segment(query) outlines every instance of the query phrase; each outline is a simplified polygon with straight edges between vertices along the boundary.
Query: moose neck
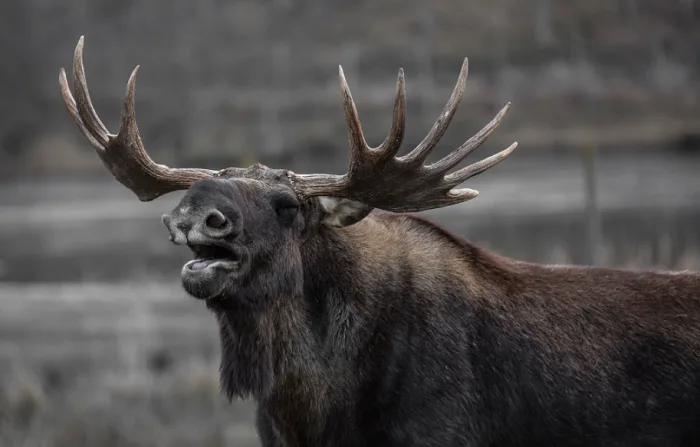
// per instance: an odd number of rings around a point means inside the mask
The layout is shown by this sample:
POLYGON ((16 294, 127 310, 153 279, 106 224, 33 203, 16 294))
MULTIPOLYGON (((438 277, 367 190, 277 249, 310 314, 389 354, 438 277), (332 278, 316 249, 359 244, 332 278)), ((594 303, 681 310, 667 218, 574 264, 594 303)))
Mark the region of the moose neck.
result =
POLYGON ((358 358, 373 342, 380 328, 378 322, 399 307, 414 307, 418 296, 434 295, 459 280, 466 295, 472 289, 471 274, 465 263, 454 261, 460 257, 449 256, 449 251, 465 255, 463 248, 439 234, 441 230, 419 219, 386 214, 367 218, 359 223, 343 229, 324 228, 303 244, 301 252, 304 275, 302 290, 287 296, 275 297, 273 305, 254 313, 232 308, 217 312, 222 346, 221 379, 223 388, 230 397, 252 397, 259 401, 284 401, 305 402, 313 408, 321 408, 329 396, 342 394, 356 386, 358 358))
POLYGON ((351 332, 357 322, 355 304, 362 299, 363 293, 353 289, 354 279, 359 276, 358 254, 352 245, 352 234, 355 230, 322 229, 302 245, 300 264, 303 268, 303 285, 279 296, 270 297, 267 305, 254 310, 246 303, 238 304, 235 298, 223 306, 212 307, 217 318, 222 352, 220 370, 222 388, 230 398, 253 398, 258 401, 286 399, 307 400, 315 397, 307 394, 313 389, 315 394, 330 387, 328 374, 333 359, 344 357, 339 344, 336 350, 333 342, 338 336, 345 337, 350 333, 338 334, 338 325, 351 332))

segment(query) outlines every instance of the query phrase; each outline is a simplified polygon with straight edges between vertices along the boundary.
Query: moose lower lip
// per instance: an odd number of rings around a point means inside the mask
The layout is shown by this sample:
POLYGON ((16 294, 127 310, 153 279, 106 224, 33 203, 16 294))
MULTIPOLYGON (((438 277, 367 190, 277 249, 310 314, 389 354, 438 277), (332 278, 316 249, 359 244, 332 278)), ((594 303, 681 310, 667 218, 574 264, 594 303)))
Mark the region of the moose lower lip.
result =
POLYGON ((223 267, 224 269, 231 270, 238 268, 239 264, 237 261, 225 259, 196 259, 189 261, 186 265, 186 269, 193 271, 199 271, 204 270, 210 268, 223 267))
POLYGON ((207 260, 202 260, 200 261, 198 260, 190 265, 189 268, 192 270, 198 270, 206 267, 219 260, 213 259, 209 259, 207 260))

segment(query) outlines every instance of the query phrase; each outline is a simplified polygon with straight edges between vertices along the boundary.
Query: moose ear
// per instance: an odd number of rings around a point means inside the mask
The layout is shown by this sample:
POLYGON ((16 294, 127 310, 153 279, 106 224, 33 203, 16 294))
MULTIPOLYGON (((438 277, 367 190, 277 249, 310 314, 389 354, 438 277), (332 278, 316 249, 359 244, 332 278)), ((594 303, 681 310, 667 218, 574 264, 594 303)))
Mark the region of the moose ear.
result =
POLYGON ((353 201, 348 199, 322 196, 319 200, 324 216, 322 220, 323 224, 334 227, 345 227, 356 223, 363 219, 371 212, 373 208, 360 202, 353 201))

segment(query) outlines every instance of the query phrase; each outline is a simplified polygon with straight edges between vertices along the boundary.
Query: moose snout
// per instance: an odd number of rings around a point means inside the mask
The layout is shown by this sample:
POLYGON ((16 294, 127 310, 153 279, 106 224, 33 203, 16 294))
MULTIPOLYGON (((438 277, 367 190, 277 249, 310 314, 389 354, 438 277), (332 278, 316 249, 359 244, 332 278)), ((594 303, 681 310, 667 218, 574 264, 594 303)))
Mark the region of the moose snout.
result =
POLYGON ((199 244, 218 239, 227 238, 238 233, 236 225, 219 210, 214 208, 194 212, 189 210, 177 209, 163 215, 161 220, 168 230, 170 234, 170 240, 177 244, 199 244))

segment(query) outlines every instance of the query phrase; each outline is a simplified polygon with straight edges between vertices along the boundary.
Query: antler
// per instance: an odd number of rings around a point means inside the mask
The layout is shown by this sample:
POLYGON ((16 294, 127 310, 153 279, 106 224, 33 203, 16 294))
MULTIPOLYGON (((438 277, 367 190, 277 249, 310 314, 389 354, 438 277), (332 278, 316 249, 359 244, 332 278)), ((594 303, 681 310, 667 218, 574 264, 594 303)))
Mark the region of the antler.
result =
POLYGON ((346 119, 349 130, 350 158, 348 172, 343 175, 288 173, 297 193, 307 196, 331 196, 348 198, 374 207, 396 212, 418 211, 447 206, 472 199, 478 195, 477 191, 468 188, 452 189, 464 181, 481 173, 500 163, 515 150, 517 143, 494 155, 451 173, 446 173, 482 144, 501 122, 510 106, 510 102, 481 130, 461 146, 440 160, 427 166, 423 163, 445 132, 456 111, 465 87, 469 61, 465 58, 454 90, 440 116, 424 140, 406 156, 395 157, 403 140, 405 129, 406 100, 403 70, 399 70, 391 129, 383 143, 375 148, 370 147, 365 141, 357 111, 341 67, 339 73, 346 119))
MULTIPOLYGON (((406 156, 396 157, 405 133, 406 100, 403 70, 399 71, 391 129, 383 143, 376 148, 369 147, 365 140, 356 108, 341 67, 339 72, 346 119, 349 129, 350 159, 348 172, 343 175, 287 173, 296 192, 303 196, 330 196, 348 198, 370 206, 396 212, 417 211, 447 206, 469 200, 477 196, 478 192, 470 188, 453 189, 464 181, 489 169, 507 158, 516 147, 516 143, 499 153, 451 173, 447 173, 484 142, 501 122, 509 107, 509 103, 480 131, 461 146, 442 159, 427 166, 423 163, 445 132, 457 108, 464 90, 469 62, 465 59, 456 85, 442 113, 424 140, 406 156)), ((75 49, 73 64, 73 82, 76 98, 72 97, 64 68, 60 70, 59 81, 64 104, 81 131, 95 148, 103 163, 117 180, 136 194, 141 201, 150 201, 172 191, 186 189, 198 180, 222 175, 235 177, 242 174, 240 168, 229 168, 219 171, 204 169, 175 169, 153 162, 144 149, 135 119, 134 94, 138 65, 129 77, 122 111, 120 131, 117 135, 110 134, 93 107, 87 87, 82 57, 84 42, 82 35, 75 49)))
POLYGON ((76 100, 71 94, 64 69, 60 69, 59 80, 63 101, 74 121, 96 150, 103 163, 118 181, 135 193, 141 201, 150 201, 172 191, 186 189, 195 181, 214 176, 218 172, 205 169, 176 169, 154 163, 145 150, 140 137, 135 117, 134 96, 135 83, 138 65, 133 71, 128 81, 121 118, 121 126, 118 135, 110 134, 98 116, 92 104, 87 86, 82 57, 85 37, 81 36, 75 50, 73 64, 73 85, 76 95, 76 100))

